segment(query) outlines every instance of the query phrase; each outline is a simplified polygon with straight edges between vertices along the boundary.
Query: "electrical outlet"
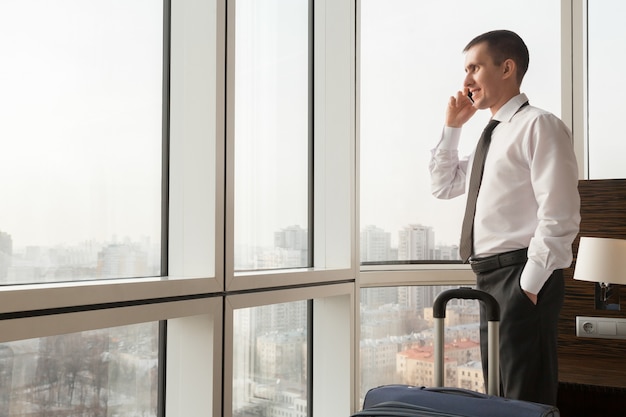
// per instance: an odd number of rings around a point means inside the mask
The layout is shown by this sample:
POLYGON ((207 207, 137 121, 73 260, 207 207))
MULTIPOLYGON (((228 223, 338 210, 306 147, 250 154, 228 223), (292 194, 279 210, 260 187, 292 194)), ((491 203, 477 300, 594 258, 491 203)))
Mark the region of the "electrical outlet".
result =
POLYGON ((576 333, 577 337, 595 338, 622 339, 626 339, 626 318, 593 317, 577 316, 576 319, 576 333))

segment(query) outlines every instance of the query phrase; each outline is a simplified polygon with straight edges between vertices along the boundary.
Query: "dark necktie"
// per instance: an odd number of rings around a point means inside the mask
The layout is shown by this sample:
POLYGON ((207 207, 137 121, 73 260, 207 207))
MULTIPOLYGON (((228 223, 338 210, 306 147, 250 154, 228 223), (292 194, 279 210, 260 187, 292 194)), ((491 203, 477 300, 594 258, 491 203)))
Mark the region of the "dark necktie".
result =
POLYGON ((473 251, 473 225, 477 198, 482 178, 485 159, 489 148, 492 132, 500 121, 492 119, 484 129, 476 148, 470 178, 465 214, 462 226, 461 238, 459 250, 462 261, 467 262, 473 251))

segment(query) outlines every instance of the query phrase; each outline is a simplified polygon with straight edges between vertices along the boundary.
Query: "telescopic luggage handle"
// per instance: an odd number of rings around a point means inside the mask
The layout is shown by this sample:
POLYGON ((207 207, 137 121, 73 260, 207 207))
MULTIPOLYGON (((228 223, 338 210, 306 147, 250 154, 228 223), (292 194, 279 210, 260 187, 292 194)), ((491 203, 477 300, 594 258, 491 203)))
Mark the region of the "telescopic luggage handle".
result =
POLYGON ((453 299, 458 299, 479 300, 485 305, 488 324, 488 382, 487 393, 491 395, 499 395, 499 330, 500 308, 496 299, 489 294, 483 291, 464 287, 456 289, 447 290, 438 295, 433 304, 433 316, 435 324, 435 386, 444 387, 444 321, 447 302, 453 299))
POLYGON ((500 321, 500 308, 496 299, 489 293, 479 290, 466 287, 459 287, 461 288, 447 290, 439 294, 435 300, 433 306, 433 317, 445 319, 446 315, 446 308, 447 302, 453 299, 459 299, 478 300, 483 302, 487 310, 487 321, 500 321))

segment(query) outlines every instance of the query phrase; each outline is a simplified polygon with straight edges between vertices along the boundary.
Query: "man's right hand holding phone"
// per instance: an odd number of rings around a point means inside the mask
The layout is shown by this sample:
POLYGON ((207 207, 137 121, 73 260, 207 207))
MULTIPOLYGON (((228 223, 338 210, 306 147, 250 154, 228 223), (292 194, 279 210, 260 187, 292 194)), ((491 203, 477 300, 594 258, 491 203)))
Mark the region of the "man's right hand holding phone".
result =
POLYGON ((446 114, 446 126, 456 128, 460 128, 474 115, 477 110, 473 105, 473 102, 469 96, 470 92, 468 88, 464 88, 463 91, 458 91, 456 96, 451 96, 448 103, 446 114))

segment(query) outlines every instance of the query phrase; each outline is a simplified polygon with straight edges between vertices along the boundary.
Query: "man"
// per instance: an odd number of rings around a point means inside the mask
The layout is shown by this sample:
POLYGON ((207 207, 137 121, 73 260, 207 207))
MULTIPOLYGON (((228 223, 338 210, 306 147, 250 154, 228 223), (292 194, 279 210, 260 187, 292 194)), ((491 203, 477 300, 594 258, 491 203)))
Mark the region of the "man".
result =
MULTIPOLYGON (((556 405, 558 381, 557 350, 557 323, 564 296, 563 268, 570 266, 572 259, 572 242, 577 234, 580 220, 580 202, 577 189, 578 172, 569 129, 553 114, 529 105, 525 94, 520 94, 521 83, 529 64, 528 50, 522 39, 512 31, 498 30, 479 35, 464 48, 466 74, 462 90, 449 99, 442 138, 432 153, 430 167, 433 196, 446 199, 461 195, 470 184, 470 173, 478 176, 480 186, 473 216, 469 210, 468 260, 477 276, 477 288, 489 292, 497 299, 501 307, 500 336, 501 395, 511 398, 556 405), (472 168, 474 158, 460 159, 457 151, 462 126, 478 111, 489 108, 493 120, 500 121, 493 130, 480 180, 480 168, 472 168)), ((484 372, 486 378, 486 322, 481 308, 481 346, 484 372)))

